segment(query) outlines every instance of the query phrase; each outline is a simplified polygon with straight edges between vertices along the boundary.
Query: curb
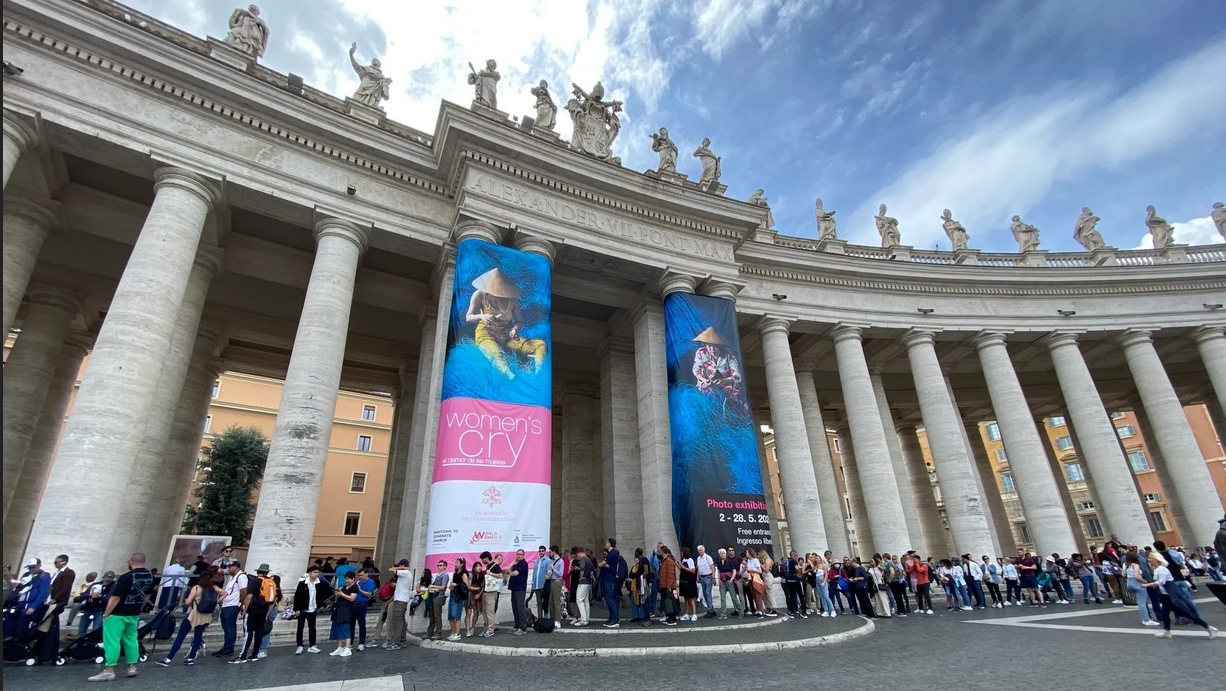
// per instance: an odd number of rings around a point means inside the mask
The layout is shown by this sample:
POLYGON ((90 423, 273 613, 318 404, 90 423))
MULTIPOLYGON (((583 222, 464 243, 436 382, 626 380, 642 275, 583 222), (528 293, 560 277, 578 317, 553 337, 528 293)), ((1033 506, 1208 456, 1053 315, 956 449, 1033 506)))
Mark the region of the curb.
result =
POLYGON ((875 630, 875 624, 870 620, 862 618, 863 623, 853 630, 824 636, 784 641, 696 646, 611 647, 605 648, 590 647, 580 648, 547 648, 487 646, 460 642, 436 641, 423 641, 419 638, 412 637, 422 649, 510 657, 603 657, 650 657, 680 655, 704 655, 764 652, 799 649, 839 643, 870 634, 875 630))
POLYGON ((615 635, 628 633, 632 635, 647 634, 678 634, 753 629, 780 624, 790 619, 781 615, 780 617, 740 624, 718 625, 709 625, 701 627, 666 627, 656 621, 651 627, 643 627, 636 625, 623 624, 623 628, 611 629, 595 624, 591 627, 572 627, 555 628, 554 633, 577 634, 596 634, 615 635))

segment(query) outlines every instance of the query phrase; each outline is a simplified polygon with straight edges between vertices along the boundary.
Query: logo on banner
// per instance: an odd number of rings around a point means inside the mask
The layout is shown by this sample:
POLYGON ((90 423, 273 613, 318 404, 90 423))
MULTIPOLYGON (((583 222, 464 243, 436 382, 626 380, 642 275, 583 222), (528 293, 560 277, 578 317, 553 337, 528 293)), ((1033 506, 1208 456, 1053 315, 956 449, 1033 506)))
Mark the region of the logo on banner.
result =
POLYGON ((502 503, 501 498, 501 492, 496 487, 491 485, 489 488, 484 491, 483 496, 482 503, 488 506, 492 509, 493 507, 502 503))
POLYGON ((497 543, 501 543, 502 539, 500 534, 496 531, 475 531, 472 536, 469 544, 473 545, 497 543))

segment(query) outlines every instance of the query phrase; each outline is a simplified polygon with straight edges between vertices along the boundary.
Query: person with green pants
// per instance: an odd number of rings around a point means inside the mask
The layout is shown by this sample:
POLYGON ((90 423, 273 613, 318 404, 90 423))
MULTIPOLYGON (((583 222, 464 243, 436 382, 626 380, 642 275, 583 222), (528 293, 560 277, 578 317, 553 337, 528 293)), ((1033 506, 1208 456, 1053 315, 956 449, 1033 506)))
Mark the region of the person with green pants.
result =
POLYGON ((116 677, 115 670, 122 646, 128 666, 127 677, 137 677, 137 664, 139 660, 140 648, 137 636, 138 619, 149 593, 153 590, 154 579, 150 571, 145 567, 146 557, 143 553, 134 553, 127 563, 130 570, 116 580, 103 614, 104 668, 101 672, 87 679, 91 682, 113 681, 116 677))

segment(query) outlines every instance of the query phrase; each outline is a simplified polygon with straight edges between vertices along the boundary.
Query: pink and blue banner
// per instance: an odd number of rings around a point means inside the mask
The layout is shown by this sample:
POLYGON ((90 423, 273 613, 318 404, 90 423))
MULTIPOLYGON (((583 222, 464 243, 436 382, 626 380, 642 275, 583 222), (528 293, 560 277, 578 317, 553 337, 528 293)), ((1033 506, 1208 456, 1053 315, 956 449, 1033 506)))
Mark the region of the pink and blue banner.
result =
POLYGON ((453 568, 455 556, 464 556, 470 565, 483 550, 503 555, 508 565, 519 547, 530 551, 547 542, 550 530, 552 425, 551 334, 551 263, 544 257, 470 238, 459 243, 435 452, 425 567, 433 569, 441 558, 453 568))

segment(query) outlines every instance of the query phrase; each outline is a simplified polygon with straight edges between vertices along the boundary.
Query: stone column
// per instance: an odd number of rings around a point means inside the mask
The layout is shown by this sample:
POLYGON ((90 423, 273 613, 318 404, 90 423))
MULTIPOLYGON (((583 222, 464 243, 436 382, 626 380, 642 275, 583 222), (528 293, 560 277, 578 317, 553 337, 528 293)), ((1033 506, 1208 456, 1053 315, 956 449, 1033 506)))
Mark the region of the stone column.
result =
POLYGON ((770 417, 775 439, 775 450, 786 507, 792 549, 802 553, 825 551, 828 545, 819 497, 813 459, 788 338, 789 324, 787 320, 768 315, 759 322, 770 410, 770 417))
MULTIPOLYGON (((636 309, 632 317, 635 347, 635 375, 638 400, 638 422, 644 520, 645 544, 652 546, 661 541, 675 550, 679 549, 679 542, 672 514, 672 463, 670 421, 668 405, 667 359, 662 303, 649 295, 636 309)), ((691 276, 670 273, 661 282, 659 292, 663 298, 674 292, 694 292, 695 281, 691 276)))
POLYGON ((902 551, 909 548, 910 538, 879 409, 861 342, 861 328, 840 324, 833 332, 839 374, 857 466, 859 487, 863 495, 872 495, 872 501, 868 506, 868 518, 874 540, 870 545, 860 540, 861 554, 902 551))
POLYGON ((861 487, 853 439, 846 421, 840 421, 835 427, 840 449, 840 460, 845 488, 855 536, 855 546, 849 551, 848 556, 871 555, 874 542, 873 528, 869 519, 866 503, 861 487))
POLYGON ((224 362, 215 356, 223 344, 225 327, 215 323, 202 324, 196 335, 186 376, 173 413, 173 420, 164 454, 168 488, 167 501, 151 503, 148 508, 141 534, 140 544, 145 545, 151 558, 160 559, 168 552, 173 535, 180 533, 187 505, 192 500, 191 489, 197 466, 202 454, 205 419, 213 400, 212 395, 213 385, 224 368, 224 362))
POLYGON ((206 219, 219 196, 206 180, 188 171, 166 167, 155 173, 155 198, 118 285, 92 351, 88 375, 83 381, 47 484, 45 496, 51 500, 40 505, 29 548, 40 554, 70 553, 81 571, 105 569, 104 561, 113 526, 98 517, 111 515, 124 498, 128 467, 139 448, 142 427, 152 411, 152 400, 165 359, 206 219))
POLYGON ((1220 326, 1203 326, 1193 332, 1193 336, 1217 398, 1218 407, 1226 408, 1226 334, 1220 326))
MULTIPOLYGON (((442 368, 445 361, 446 333, 448 320, 444 316, 443 327, 439 328, 438 315, 450 309, 454 266, 454 252, 444 259, 444 270, 440 275, 446 279, 446 308, 436 308, 437 312, 422 318, 420 344, 408 444, 407 448, 397 454, 405 457, 407 465, 403 481, 401 508, 394 526, 397 530, 394 550, 398 559, 409 558, 416 569, 422 566, 413 560, 425 554, 418 554, 416 546, 419 535, 424 540, 425 525, 421 523, 421 511, 428 512, 428 504, 423 507, 421 503, 423 493, 428 495, 428 487, 423 487, 423 480, 428 485, 432 477, 434 444, 436 440, 438 412, 441 394, 442 368)), ((442 285, 436 285, 436 293, 442 302, 442 285)))
POLYGON ((1208 411, 1209 417, 1216 431, 1219 444, 1226 452, 1226 406, 1214 400, 1206 400, 1205 404, 1208 411))
POLYGON ((123 563, 134 552, 152 549, 153 545, 141 542, 149 505, 164 495, 167 488, 165 452, 174 422, 174 414, 182 394, 209 287, 214 275, 221 266, 222 254, 218 248, 202 246, 198 252, 170 342, 170 350, 163 364, 151 402, 151 413, 144 426, 141 445, 129 471, 125 501, 118 509, 107 560, 109 564, 123 563))
POLYGON ((84 332, 74 332, 63 343, 35 426, 4 522, 3 537, 5 563, 15 564, 21 561, 25 553, 24 549, 40 501, 71 397, 84 359, 92 342, 92 336, 84 332))
MULTIPOLYGON (((973 462, 978 484, 983 494, 985 515, 992 530, 992 536, 999 555, 1013 555, 1016 549, 1016 542, 1012 528, 1011 515, 1004 505, 1001 489, 986 448, 981 429, 978 423, 969 422, 964 425, 964 439, 973 462)), ((982 554, 975 554, 976 558, 982 554)))
POLYGON ((357 270, 368 241, 369 229, 337 218, 322 218, 315 223, 316 253, 288 366, 252 531, 248 560, 253 563, 267 562, 275 569, 295 570, 308 563, 341 374, 357 270))
POLYGON ((822 415, 820 401, 817 393, 812 367, 802 363, 797 366, 796 377, 801 409, 807 432, 822 519, 825 529, 826 547, 816 551, 823 552, 826 548, 839 555, 850 554, 850 544, 848 540, 842 502, 827 438, 827 428, 822 415))
POLYGON ((922 545, 912 545, 924 555, 952 553, 949 534, 941 517, 930 475, 918 437, 916 427, 912 425, 904 425, 899 428, 897 433, 904 459, 908 466, 911 492, 916 498, 917 520, 922 532, 922 545))
POLYGON ((1143 545, 1152 540, 1152 532, 1144 505, 1136 491, 1130 468, 1119 444, 1118 437, 1078 345, 1076 335, 1069 333, 1053 333, 1043 339, 1052 359, 1071 425, 1077 435, 1079 456, 1085 463, 1103 504, 1095 505, 1116 534, 1124 541, 1143 545))
MULTIPOLYGON (((57 226, 58 203, 48 200, 37 200, 5 198, 3 213, 3 334, 8 334, 13 326, 20 305, 45 240, 51 231, 57 226)), ((7 165, 9 148, 6 140, 5 159, 7 165)), ((8 131, 6 122, 6 136, 8 131)))
POLYGON ((1060 492, 1056 480, 1051 471, 1027 401, 1007 350, 1004 333, 985 332, 974 338, 998 425, 1001 432, 1015 485, 1038 553, 1048 555, 1054 552, 1071 553, 1077 543, 1075 535, 1060 506, 1050 500, 1060 492))
MULTIPOLYGON (((901 501, 900 505, 906 521, 908 536, 908 549, 914 548, 922 552, 924 548, 922 532, 919 523, 918 500, 913 491, 913 486, 910 481, 908 468, 903 456, 901 446, 879 368, 872 373, 870 377, 893 470, 895 483, 901 501)), ((898 553, 904 550, 890 550, 898 553)))
POLYGON ((406 361, 400 372, 401 381, 395 396, 393 425, 391 432, 391 442, 385 476, 384 490, 375 555, 376 563, 385 565, 393 563, 401 558, 397 551, 399 522, 404 508, 406 477, 409 471, 409 451, 414 411, 413 406, 416 395, 416 374, 406 361))
MULTIPOLYGON (((1167 462, 1149 418, 1139 405, 1134 405, 1133 411, 1142 435, 1146 439, 1152 464, 1166 498, 1167 515, 1170 519, 1167 527, 1178 532, 1183 542, 1191 542, 1194 534, 1192 518, 1179 498, 1176 481, 1173 475, 1174 467, 1167 462)), ((1149 510, 1147 505, 1147 516, 1149 510)))
MULTIPOLYGON (((601 448, 599 429, 599 401, 592 392, 569 387, 561 396, 563 414, 561 476, 555 484, 561 488, 561 509, 562 521, 560 525, 561 546, 564 550, 575 545, 603 545, 603 512, 599 466, 597 462, 601 448)), ((627 543, 627 547, 631 549, 639 543, 627 543)))
POLYGON ((1152 424, 1155 437, 1174 482, 1174 491, 1187 517, 1196 519, 1191 526, 1192 534, 1183 536, 1185 542, 1200 545, 1212 544, 1216 529, 1212 518, 1223 513, 1223 505, 1179 400, 1167 376, 1148 331, 1130 330, 1121 337, 1120 342, 1141 398, 1145 413, 1152 424))
MULTIPOLYGON (((1047 436, 1045 422, 1042 418, 1033 421, 1037 432, 1043 440, 1042 444, 1050 472, 1055 479, 1057 486, 1060 510, 1064 512, 1065 518, 1073 530, 1077 551, 1086 552, 1081 548, 1084 538, 1082 528, 1069 485, 1063 470, 1063 466, 1054 447, 1047 436)), ((1063 557, 1068 555, 1064 552, 1060 552, 1063 557)))
POLYGON ((53 375, 72 321, 82 309, 82 300, 79 295, 51 286, 36 286, 31 295, 31 304, 20 333, 3 368, 3 494, 4 517, 8 515, 27 452, 52 382, 53 375))
POLYGON ((646 549, 653 549, 655 544, 646 542, 644 527, 643 493, 645 485, 642 478, 639 448, 638 402, 633 341, 606 335, 596 349, 599 366, 600 388, 600 435, 602 459, 601 471, 603 506, 602 539, 612 535, 628 546, 642 545, 646 549))
POLYGON ((933 455, 954 545, 959 552, 976 555, 993 553, 995 547, 971 459, 963 442, 962 422, 949 394, 934 347, 935 337, 932 332, 914 331, 904 337, 929 445, 933 455))
MULTIPOLYGON (((3 117, 3 187, 7 189, 7 184, 20 158, 38 145, 38 136, 32 129, 18 121, 17 118, 5 113, 3 117)), ((7 326, 4 333, 8 332, 7 326)))

